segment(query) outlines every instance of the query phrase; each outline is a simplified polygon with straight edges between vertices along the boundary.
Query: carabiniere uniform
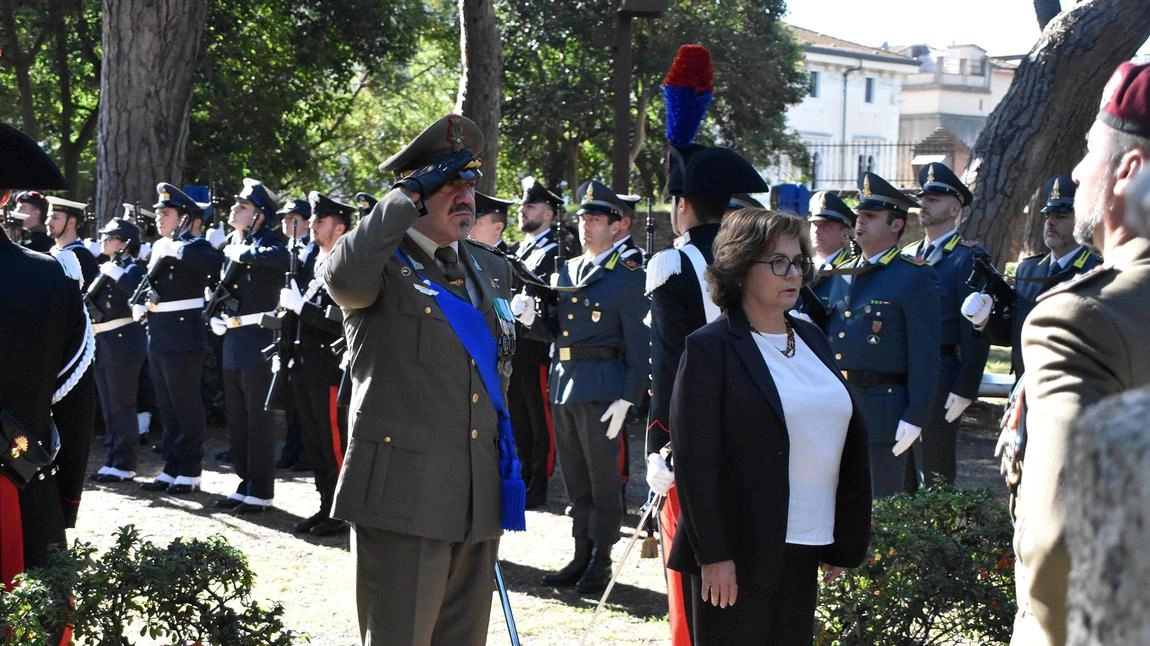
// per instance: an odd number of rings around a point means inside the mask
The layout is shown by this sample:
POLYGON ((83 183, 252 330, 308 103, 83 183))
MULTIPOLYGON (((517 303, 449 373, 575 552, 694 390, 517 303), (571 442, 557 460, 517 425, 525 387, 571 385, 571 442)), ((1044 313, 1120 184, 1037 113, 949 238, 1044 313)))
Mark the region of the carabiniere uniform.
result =
MULTIPOLYGON (((925 238, 903 247, 903 253, 913 256, 921 254, 926 263, 935 269, 940 296, 940 335, 938 375, 935 400, 928 423, 924 425, 921 446, 916 445, 913 455, 919 478, 928 486, 940 480, 953 485, 956 475, 956 453, 957 435, 960 419, 947 423, 945 404, 950 393, 972 400, 977 399, 983 371, 989 352, 989 344, 975 332, 971 323, 961 315, 961 307, 966 297, 975 291, 966 283, 973 269, 975 256, 987 256, 987 251, 973 242, 965 240, 955 231, 927 246, 925 238)), ((929 193, 951 195, 966 205, 971 201, 970 192, 947 166, 933 162, 923 168, 920 174, 921 196, 929 193)), ((908 478, 908 489, 913 490, 918 483, 908 478)))
MULTIPOLYGON (((162 446, 165 463, 163 470, 154 481, 144 485, 146 489, 159 490, 178 484, 182 487, 197 487, 201 476, 206 432, 205 408, 201 390, 204 356, 207 348, 206 333, 201 316, 206 286, 216 282, 222 256, 208 241, 186 230, 179 233, 174 241, 158 241, 157 244, 175 244, 181 247, 180 254, 157 259, 154 244, 147 295, 148 365, 163 428, 162 446)), ((161 183, 157 186, 158 201, 152 208, 171 207, 191 212, 198 208, 188 196, 171 184, 161 183)))

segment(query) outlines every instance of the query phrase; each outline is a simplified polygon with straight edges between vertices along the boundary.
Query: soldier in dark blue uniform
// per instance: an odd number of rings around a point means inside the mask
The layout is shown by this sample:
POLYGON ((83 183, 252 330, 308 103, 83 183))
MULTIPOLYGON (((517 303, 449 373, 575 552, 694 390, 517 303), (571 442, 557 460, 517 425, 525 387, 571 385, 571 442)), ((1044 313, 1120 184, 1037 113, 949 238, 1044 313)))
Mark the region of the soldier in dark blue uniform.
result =
MULTIPOLYGON (((645 442, 647 461, 647 483, 655 493, 668 496, 659 511, 660 539, 664 547, 664 561, 669 554, 679 516, 679 503, 670 466, 661 452, 670 443, 669 412, 673 385, 687 335, 719 316, 720 309, 711 299, 704 271, 713 261, 712 244, 725 214, 730 208, 735 194, 768 191, 768 186, 752 165, 735 152, 721 148, 696 148, 691 151, 675 150, 666 188, 673 198, 671 210, 672 227, 677 235, 673 248, 657 252, 648 263, 645 290, 650 298, 651 379, 651 399, 645 442)), ((684 597, 681 573, 668 569, 668 599, 673 638, 679 644, 689 633, 686 616, 691 604, 684 597)))
POLYGON ((79 263, 83 276, 82 289, 86 289, 98 272, 98 264, 95 257, 80 238, 78 232, 85 219, 86 204, 53 196, 47 198, 49 205, 49 216, 47 222, 48 235, 55 240, 54 249, 66 249, 72 252, 79 263))
POLYGON ((102 254, 109 258, 99 268, 99 275, 89 287, 85 297, 96 338, 97 348, 95 376, 107 437, 108 453, 105 463, 90 479, 103 483, 130 482, 136 474, 138 438, 137 400, 140 372, 147 358, 147 336, 142 324, 133 318, 129 299, 145 276, 145 265, 136 259, 139 246, 139 228, 122 218, 114 218, 98 232, 101 237, 102 254))
POLYGON ((969 321, 960 316, 960 306, 973 290, 967 283, 977 255, 986 256, 986 251, 974 243, 963 239, 956 227, 958 217, 971 200, 971 192, 948 167, 940 163, 930 163, 920 169, 919 182, 922 189, 918 194, 921 203, 919 218, 926 235, 923 239, 905 246, 902 253, 914 256, 932 266, 936 272, 940 293, 940 329, 939 370, 936 399, 928 422, 923 431, 921 447, 916 446, 907 486, 911 492, 923 484, 930 485, 936 482, 954 483, 956 474, 956 445, 961 413, 976 399, 990 345, 977 335, 969 321))
POLYGON ((323 279, 323 268, 336 241, 350 229, 355 207, 314 191, 309 194, 312 239, 317 250, 300 276, 302 293, 295 286, 281 289, 279 305, 297 314, 297 328, 295 353, 290 370, 290 380, 299 417, 306 457, 315 474, 315 485, 320 497, 319 511, 294 525, 295 532, 324 536, 348 531, 348 524, 330 516, 336 483, 346 447, 346 411, 338 406, 337 395, 341 374, 340 359, 332 350, 332 345, 343 336, 341 311, 328 292, 323 279))
POLYGON ((903 489, 907 464, 906 450, 915 444, 931 415, 938 376, 939 305, 937 280, 933 269, 921 261, 903 256, 897 244, 913 201, 875 174, 867 172, 862 179, 855 232, 862 254, 852 265, 860 271, 853 275, 832 277, 826 331, 837 362, 848 382, 857 390, 867 423, 873 496, 888 496, 903 489))
MULTIPOLYGON (((596 180, 582 184, 577 193, 582 199, 580 231, 584 253, 563 265, 555 282, 559 288, 576 287, 559 293, 557 305, 531 331, 542 330, 556 342, 549 383, 559 459, 572 510, 575 556, 565 568, 542 579, 546 585, 575 586, 580 593, 602 591, 611 577, 611 546, 618 540, 624 509, 620 486, 621 429, 631 404, 640 400, 646 389, 649 364, 648 330, 643 321, 648 309, 643 293, 644 273, 638 261, 622 260, 619 247, 613 242, 623 228, 623 205, 614 192, 596 180)), ((533 298, 519 294, 513 309, 529 327, 534 321, 533 298)))
MULTIPOLYGON (((836 269, 846 266, 855 259, 852 247, 853 231, 856 217, 854 213, 836 194, 821 190, 812 196, 809 203, 810 236, 812 243, 816 273, 807 286, 824 308, 829 304, 830 282, 817 272, 836 269)), ((804 289, 804 298, 809 294, 804 289)))
POLYGON ((45 224, 48 213, 48 201, 42 194, 36 191, 23 191, 15 197, 15 209, 11 216, 22 221, 23 238, 17 241, 20 245, 31 250, 43 253, 48 253, 54 243, 51 237, 47 233, 45 224))
POLYGON ((645 264, 646 251, 635 243, 632 233, 632 229, 637 207, 642 198, 640 195, 624 194, 617 194, 618 199, 626 206, 623 212, 624 228, 614 242, 620 248, 620 257, 624 260, 636 261, 641 264, 645 264))
MULTIPOLYGON (((521 473, 527 488, 527 509, 537 508, 546 502, 548 481, 553 473, 555 461, 555 431, 550 409, 547 376, 550 363, 550 342, 528 337, 524 328, 520 325, 512 361, 513 369, 508 389, 508 405, 522 469, 521 473)), ((549 285, 556 270, 556 258, 560 250, 555 235, 555 220, 563 210, 563 199, 530 175, 522 183, 524 191, 519 205, 519 228, 526 236, 509 251, 531 271, 549 285)), ((541 291, 528 288, 527 292, 548 301, 550 297, 541 291)), ((563 258, 570 258, 572 251, 566 244, 563 249, 563 258)), ((522 287, 517 284, 515 291, 521 291, 522 287)))
MULTIPOLYGON (((287 239, 285 244, 291 253, 295 255, 298 269, 296 279, 297 285, 306 285, 310 278, 317 246, 310 240, 309 223, 312 213, 309 200, 295 198, 287 200, 277 214, 282 217, 281 229, 287 239)), ((304 457, 303 433, 299 417, 298 404, 293 397, 284 397, 284 416, 285 440, 274 466, 278 469, 291 469, 295 471, 305 471, 311 468, 304 457)))
POLYGON ((138 319, 146 314, 148 335, 148 365, 163 430, 161 445, 165 461, 164 469, 153 480, 142 485, 145 490, 185 494, 198 490, 201 480, 205 435, 205 410, 200 388, 207 340, 201 315, 205 288, 215 282, 222 256, 206 240, 196 237, 202 222, 201 212, 193 200, 170 183, 159 183, 157 187, 156 222, 160 238, 154 243, 149 260, 147 279, 132 300, 133 315, 138 319))
POLYGON ((1077 186, 1069 176, 1057 176, 1048 180, 1045 186, 1047 201, 1041 212, 1045 218, 1044 231, 1044 242, 1050 252, 1033 255, 1019 262, 1016 268, 1014 287, 1015 299, 1012 307, 994 307, 992 298, 988 294, 972 293, 963 304, 962 312, 980 331, 984 339, 991 344, 1012 347, 1011 372, 1019 379, 1024 371, 1020 341, 1023 322, 1040 295, 1052 287, 1101 264, 1102 257, 1090 248, 1077 242, 1073 235, 1075 217, 1073 201, 1077 186))
POLYGON ((274 494, 275 430, 273 413, 264 409, 272 375, 262 351, 274 342, 273 331, 260 326, 261 319, 275 309, 290 261, 290 254, 282 239, 272 230, 277 222, 277 197, 259 181, 245 177, 244 187, 232 207, 229 222, 235 229, 223 251, 227 261, 221 272, 221 288, 227 290, 234 304, 219 312, 210 312, 212 332, 224 336, 222 361, 231 458, 240 481, 235 492, 216 502, 218 507, 235 509, 238 513, 259 513, 270 507, 274 494))
MULTIPOLYGON (((50 546, 66 547, 65 529, 74 523, 83 482, 83 464, 77 474, 64 472, 65 465, 50 460, 62 443, 79 445, 85 457, 90 437, 71 437, 53 424, 51 405, 78 383, 78 377, 88 370, 95 343, 89 339, 78 283, 67 276, 55 259, 16 244, 0 232, 0 301, 7 305, 0 309, 0 353, 7 369, 0 372, 0 545, 0 586, 8 586, 13 576, 27 568, 47 565, 50 546)), ((66 184, 58 169, 34 141, 15 129, 0 123, 0 207, 6 202, 11 188, 65 189, 66 184)))

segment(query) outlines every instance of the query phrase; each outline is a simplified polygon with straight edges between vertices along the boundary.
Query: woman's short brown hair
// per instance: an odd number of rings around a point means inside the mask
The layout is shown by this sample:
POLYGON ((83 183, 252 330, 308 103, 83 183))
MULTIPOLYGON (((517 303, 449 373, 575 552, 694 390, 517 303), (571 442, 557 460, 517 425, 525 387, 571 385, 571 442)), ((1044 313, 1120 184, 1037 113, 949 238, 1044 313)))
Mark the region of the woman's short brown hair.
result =
POLYGON ((745 278, 752 264, 759 256, 775 247, 780 238, 793 237, 798 238, 803 257, 811 258, 811 249, 804 220, 796 216, 759 208, 742 208, 725 217, 713 245, 713 262, 706 272, 712 299, 723 311, 741 307, 745 278))

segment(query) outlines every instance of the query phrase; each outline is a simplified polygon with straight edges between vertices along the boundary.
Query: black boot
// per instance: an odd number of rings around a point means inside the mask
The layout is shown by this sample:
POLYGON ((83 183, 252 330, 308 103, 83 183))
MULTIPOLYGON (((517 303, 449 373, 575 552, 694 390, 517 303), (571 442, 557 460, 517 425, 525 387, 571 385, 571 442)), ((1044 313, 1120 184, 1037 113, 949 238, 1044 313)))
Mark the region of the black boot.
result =
POLYGON ((572 560, 559 571, 546 575, 542 579, 544 584, 556 586, 570 586, 575 584, 581 577, 591 561, 593 546, 593 542, 586 539, 576 539, 575 553, 572 560))
POLYGON ((575 590, 580 593, 600 593, 607 587, 612 575, 611 563, 611 545, 599 544, 594 547, 591 560, 585 571, 575 584, 575 590))
POLYGON ((309 517, 298 522, 293 525, 293 531, 297 533, 309 533, 313 528, 329 518, 326 509, 322 509, 309 517))

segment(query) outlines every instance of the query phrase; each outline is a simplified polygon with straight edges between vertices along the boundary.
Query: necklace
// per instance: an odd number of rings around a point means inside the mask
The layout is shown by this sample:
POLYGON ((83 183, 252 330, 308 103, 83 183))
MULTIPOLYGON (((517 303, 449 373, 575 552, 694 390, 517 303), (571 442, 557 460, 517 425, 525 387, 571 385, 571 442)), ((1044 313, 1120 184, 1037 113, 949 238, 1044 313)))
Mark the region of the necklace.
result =
MULTIPOLYGON (((787 341, 786 349, 775 348, 785 357, 789 358, 794 356, 796 348, 795 343, 795 337, 791 323, 788 319, 784 319, 787 341)), ((753 325, 750 325, 752 332, 762 335, 766 334, 753 325)))

